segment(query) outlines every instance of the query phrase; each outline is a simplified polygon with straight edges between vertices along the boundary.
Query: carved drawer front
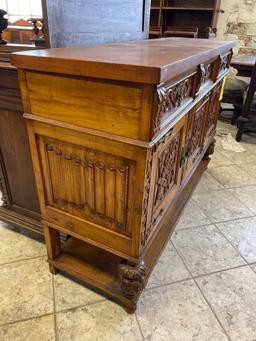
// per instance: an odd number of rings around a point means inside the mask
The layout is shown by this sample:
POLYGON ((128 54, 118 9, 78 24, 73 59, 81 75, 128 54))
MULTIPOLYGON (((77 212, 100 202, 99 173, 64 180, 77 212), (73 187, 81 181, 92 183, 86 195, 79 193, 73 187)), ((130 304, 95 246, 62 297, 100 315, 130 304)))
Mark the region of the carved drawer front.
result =
POLYGON ((196 108, 191 110, 188 115, 188 121, 187 128, 185 145, 184 152, 185 163, 184 164, 185 170, 185 174, 188 173, 196 162, 202 151, 204 143, 205 135, 205 121, 207 113, 209 101, 209 96, 200 101, 196 108))
POLYGON ((212 92, 209 102, 209 106, 205 125, 205 137, 206 139, 210 138, 215 135, 216 126, 219 114, 220 106, 220 99, 219 101, 222 84, 222 82, 216 86, 212 92))
POLYGON ((158 103, 157 112, 155 120, 154 133, 155 135, 172 119, 173 115, 185 106, 190 101, 192 101, 192 95, 194 79, 196 72, 195 72, 176 82, 171 84, 162 85, 157 88, 158 99, 158 103))
POLYGON ((146 186, 144 196, 142 223, 142 235, 141 237, 142 245, 145 245, 150 236, 156 227, 159 221, 172 201, 179 188, 181 179, 181 172, 180 170, 182 146, 184 142, 185 132, 184 119, 179 122, 179 126, 175 126, 169 136, 163 142, 159 144, 155 151, 156 152, 149 153, 148 160, 148 168, 146 174, 147 177, 146 182, 146 186), (153 168, 153 172, 149 171, 153 168))
MULTIPOLYGON (((135 162, 123 158, 77 145, 39 136, 38 140, 40 157, 42 164, 42 169, 46 190, 46 205, 57 209, 88 222, 102 226, 107 229, 116 231, 121 234, 130 235, 132 222, 128 222, 129 216, 127 206, 132 210, 133 205, 131 201, 132 189, 132 181, 134 180, 135 168, 135 162)), ((64 222, 67 228, 69 225, 64 222)), ((86 235, 86 228, 83 233, 86 235)))

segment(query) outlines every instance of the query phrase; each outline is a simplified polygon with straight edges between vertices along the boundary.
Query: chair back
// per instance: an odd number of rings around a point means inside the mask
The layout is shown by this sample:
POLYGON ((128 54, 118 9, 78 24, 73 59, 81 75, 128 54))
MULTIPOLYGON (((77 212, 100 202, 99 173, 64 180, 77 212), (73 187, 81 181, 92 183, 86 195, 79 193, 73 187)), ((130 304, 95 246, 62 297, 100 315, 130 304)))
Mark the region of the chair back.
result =
POLYGON ((251 80, 246 95, 246 96, 243 107, 243 111, 242 116, 247 118, 252 115, 256 115, 256 62, 253 69, 251 80))

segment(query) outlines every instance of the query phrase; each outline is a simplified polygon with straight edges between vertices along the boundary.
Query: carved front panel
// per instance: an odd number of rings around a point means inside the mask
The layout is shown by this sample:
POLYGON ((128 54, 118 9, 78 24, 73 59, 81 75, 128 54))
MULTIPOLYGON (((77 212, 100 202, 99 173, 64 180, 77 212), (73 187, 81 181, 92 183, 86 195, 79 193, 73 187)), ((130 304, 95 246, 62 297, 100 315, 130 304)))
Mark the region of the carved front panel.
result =
POLYGON ((48 189, 47 198, 49 205, 87 220, 117 231, 121 233, 128 233, 127 226, 127 210, 129 190, 131 178, 134 176, 134 162, 126 159, 80 146, 70 144, 50 139, 40 138, 40 143, 41 156, 47 166, 48 171, 43 170, 45 182, 48 189))
POLYGON ((177 133, 161 151, 159 151, 157 163, 156 178, 153 200, 153 209, 155 212, 160 205, 176 183, 177 175, 177 171, 176 173, 178 155, 180 138, 180 133, 177 133))
POLYGON ((209 100, 209 96, 208 96, 198 104, 196 108, 191 110, 188 115, 188 122, 186 135, 186 139, 184 151, 185 162, 184 163, 184 177, 186 173, 188 173, 195 163, 200 155, 202 151, 204 142, 205 122, 206 117, 207 113, 209 100))
POLYGON ((218 117, 219 113, 220 105, 220 98, 219 100, 221 89, 222 83, 218 85, 213 91, 210 99, 208 111, 206 119, 205 130, 205 135, 206 137, 210 137, 214 135, 218 117))
POLYGON ((185 130, 184 125, 178 127, 174 127, 170 135, 158 144, 155 150, 154 149, 148 150, 144 196, 142 218, 142 225, 141 244, 145 245, 147 241, 155 229, 158 223, 172 201, 179 188, 181 176, 180 167, 182 145, 183 143, 185 130))

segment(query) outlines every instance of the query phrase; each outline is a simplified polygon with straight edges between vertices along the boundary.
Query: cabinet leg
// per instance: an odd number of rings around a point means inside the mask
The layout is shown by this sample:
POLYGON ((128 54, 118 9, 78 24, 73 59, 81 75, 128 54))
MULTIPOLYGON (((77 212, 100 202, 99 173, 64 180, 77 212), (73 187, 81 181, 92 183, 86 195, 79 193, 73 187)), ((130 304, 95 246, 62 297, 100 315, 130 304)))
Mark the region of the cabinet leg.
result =
MULTIPOLYGON (((61 246, 60 235, 59 231, 50 227, 46 226, 44 228, 45 239, 47 250, 48 258, 49 260, 53 260, 60 254, 61 250, 61 246)), ((56 274, 58 271, 54 266, 50 264, 49 266, 51 273, 56 274)))
POLYGON ((217 140, 213 139, 206 152, 203 159, 205 160, 209 160, 209 156, 213 154, 214 152, 216 141, 217 140))
POLYGON ((119 273, 122 291, 124 296, 129 299, 134 303, 134 307, 126 310, 130 313, 134 313, 136 309, 136 303, 139 296, 142 290, 144 289, 145 285, 145 281, 146 267, 144 261, 140 261, 137 265, 131 265, 123 263, 119 265, 119 273))

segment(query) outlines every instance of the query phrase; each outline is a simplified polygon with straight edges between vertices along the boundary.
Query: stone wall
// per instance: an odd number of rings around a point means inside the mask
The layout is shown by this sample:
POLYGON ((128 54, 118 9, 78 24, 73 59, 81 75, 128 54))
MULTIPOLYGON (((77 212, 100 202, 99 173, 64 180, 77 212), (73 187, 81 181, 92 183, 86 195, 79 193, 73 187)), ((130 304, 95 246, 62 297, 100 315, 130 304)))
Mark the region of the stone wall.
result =
POLYGON ((219 39, 233 39, 239 41, 237 46, 234 52, 237 53, 240 48, 240 53, 256 54, 256 0, 221 0, 220 9, 225 11, 219 14, 217 26, 219 39))

